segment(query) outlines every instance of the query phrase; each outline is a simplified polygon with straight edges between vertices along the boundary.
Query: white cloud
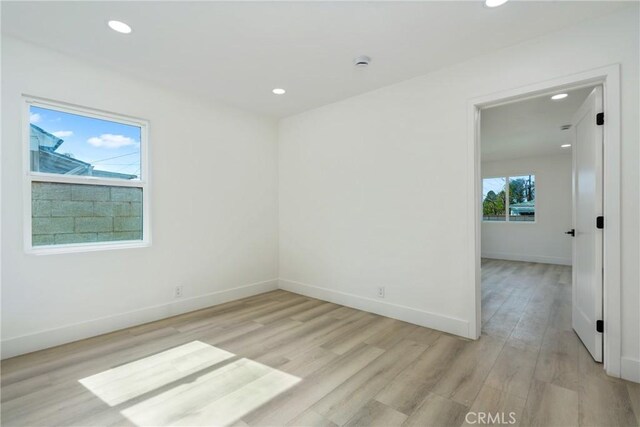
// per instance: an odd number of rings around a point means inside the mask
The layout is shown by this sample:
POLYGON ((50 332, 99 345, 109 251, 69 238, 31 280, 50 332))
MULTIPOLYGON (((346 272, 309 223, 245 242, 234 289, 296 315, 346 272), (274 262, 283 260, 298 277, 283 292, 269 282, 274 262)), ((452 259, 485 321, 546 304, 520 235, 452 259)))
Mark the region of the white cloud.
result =
POLYGON ((40 114, 36 113, 31 113, 30 116, 30 123, 34 123, 34 124, 39 122, 42 120, 42 116, 40 114))
POLYGON ((61 138, 68 137, 73 135, 73 131, 69 131, 61 130, 62 131, 58 131, 52 132, 53 135, 59 138, 61 138))
POLYGON ((107 134, 103 134, 98 137, 92 137, 87 140, 87 142, 95 147, 114 148, 118 148, 131 145, 135 145, 137 142, 131 138, 121 135, 107 134))

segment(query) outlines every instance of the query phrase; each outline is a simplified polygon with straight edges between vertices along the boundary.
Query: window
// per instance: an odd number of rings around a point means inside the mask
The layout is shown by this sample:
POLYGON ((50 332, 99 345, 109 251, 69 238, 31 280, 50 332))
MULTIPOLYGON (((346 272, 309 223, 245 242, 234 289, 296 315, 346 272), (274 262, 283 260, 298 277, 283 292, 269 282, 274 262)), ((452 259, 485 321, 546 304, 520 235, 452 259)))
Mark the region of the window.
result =
POLYGON ((530 174, 528 175, 499 177, 495 178, 483 178, 483 221, 492 222, 535 222, 535 200, 536 196, 535 179, 535 175, 530 174))
POLYGON ((146 246, 149 242, 148 204, 146 159, 146 122, 81 108, 27 98, 25 111, 27 127, 25 131, 26 161, 26 211, 28 215, 25 237, 27 252, 39 253, 81 251, 122 247, 146 246))
POLYGON ((535 175, 526 175, 522 176, 509 177, 508 198, 508 209, 509 213, 508 218, 509 221, 520 221, 531 222, 535 221, 535 175))
POLYGON ((483 219, 486 221, 506 221, 506 178, 485 178, 483 181, 483 219))

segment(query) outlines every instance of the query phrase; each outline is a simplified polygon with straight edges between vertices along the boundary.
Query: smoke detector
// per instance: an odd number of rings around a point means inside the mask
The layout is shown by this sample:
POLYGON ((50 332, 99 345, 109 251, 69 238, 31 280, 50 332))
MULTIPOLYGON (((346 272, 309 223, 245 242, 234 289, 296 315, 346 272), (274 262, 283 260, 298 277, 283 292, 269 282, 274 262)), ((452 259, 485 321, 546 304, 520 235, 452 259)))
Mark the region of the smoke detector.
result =
POLYGON ((571 124, 565 124, 560 127, 560 129, 564 131, 565 130, 569 130, 571 128, 571 124))
POLYGON ((356 68, 365 68, 370 64, 371 60, 371 58, 367 56, 360 56, 356 58, 355 57, 354 64, 356 68))

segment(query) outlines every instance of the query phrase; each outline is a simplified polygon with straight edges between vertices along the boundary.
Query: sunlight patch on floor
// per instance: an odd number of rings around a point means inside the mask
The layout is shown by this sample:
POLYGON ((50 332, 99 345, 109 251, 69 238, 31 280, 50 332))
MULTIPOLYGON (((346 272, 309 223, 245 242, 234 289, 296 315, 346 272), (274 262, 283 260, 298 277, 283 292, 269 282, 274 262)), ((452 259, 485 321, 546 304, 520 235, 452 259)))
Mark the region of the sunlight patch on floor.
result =
POLYGON ((240 359, 218 370, 209 373, 201 377, 193 384, 185 384, 162 393, 152 398, 121 411, 124 416, 138 426, 149 425, 163 425, 182 426, 186 425, 203 426, 222 426, 231 424, 290 388, 299 382, 299 378, 247 359, 240 359))
POLYGON ((232 424, 247 414, 299 383, 300 378, 245 358, 230 361, 235 355, 199 341, 198 340, 80 380, 86 388, 111 406, 118 405, 122 415, 137 426, 184 425, 211 425, 220 426, 232 424))
POLYGON ((188 343, 102 372, 79 380, 80 383, 110 406, 114 406, 176 381, 235 356, 234 354, 217 348, 199 341, 193 341, 188 343))

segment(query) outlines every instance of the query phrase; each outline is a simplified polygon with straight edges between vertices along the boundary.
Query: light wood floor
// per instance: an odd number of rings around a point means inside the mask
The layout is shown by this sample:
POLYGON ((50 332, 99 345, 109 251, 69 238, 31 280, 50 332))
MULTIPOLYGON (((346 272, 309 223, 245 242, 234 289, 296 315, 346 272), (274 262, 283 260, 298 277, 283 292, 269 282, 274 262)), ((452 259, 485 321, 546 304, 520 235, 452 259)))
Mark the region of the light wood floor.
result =
POLYGON ((507 421, 512 411, 518 425, 559 426, 638 426, 640 415, 640 385, 605 376, 601 365, 594 363, 571 329, 570 269, 565 267, 502 261, 484 261, 482 270, 483 336, 475 342, 425 328, 282 291, 277 291, 63 346, 10 359, 2 362, 2 426, 100 425, 235 425, 462 426, 469 411, 503 414, 507 421))

